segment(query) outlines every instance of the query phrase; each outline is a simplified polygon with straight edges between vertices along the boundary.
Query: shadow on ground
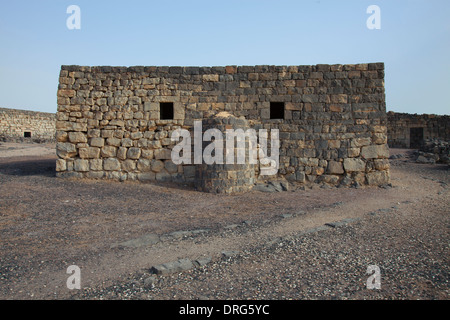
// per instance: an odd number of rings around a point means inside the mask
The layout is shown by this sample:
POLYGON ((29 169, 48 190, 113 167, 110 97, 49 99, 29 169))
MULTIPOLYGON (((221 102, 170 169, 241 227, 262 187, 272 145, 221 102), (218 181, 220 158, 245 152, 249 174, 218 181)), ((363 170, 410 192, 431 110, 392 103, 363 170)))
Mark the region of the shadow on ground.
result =
POLYGON ((56 163, 54 159, 46 159, 38 160, 34 159, 20 160, 11 160, 10 158, 8 162, 0 163, 0 172, 1 174, 17 176, 37 176, 56 177, 56 163))

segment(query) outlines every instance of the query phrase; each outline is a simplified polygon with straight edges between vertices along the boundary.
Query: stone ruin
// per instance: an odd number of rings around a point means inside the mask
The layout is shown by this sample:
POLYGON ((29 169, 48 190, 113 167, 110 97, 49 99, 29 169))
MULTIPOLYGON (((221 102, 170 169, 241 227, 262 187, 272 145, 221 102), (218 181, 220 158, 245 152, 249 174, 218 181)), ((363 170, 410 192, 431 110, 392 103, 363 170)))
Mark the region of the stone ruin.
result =
POLYGON ((55 125, 56 115, 53 113, 39 112, 24 110, 0 108, 0 141, 23 142, 21 141, 44 142, 55 141, 55 125))
POLYGON ((393 148, 407 148, 416 149, 412 155, 416 162, 429 164, 442 163, 450 165, 450 116, 446 115, 424 114, 414 114, 387 112, 388 122, 388 145, 393 148))
POLYGON ((388 135, 388 145, 392 148, 407 148, 418 149, 424 146, 426 141, 433 140, 450 141, 450 116, 446 115, 422 114, 418 114, 396 113, 391 111, 387 113, 388 121, 387 133, 388 135))
POLYGON ((56 168, 58 177, 150 181, 168 181, 182 185, 192 185, 205 192, 229 193, 250 191, 255 183, 278 179, 301 185, 316 183, 337 186, 366 185, 380 186, 389 183, 389 154, 387 142, 387 123, 384 84, 384 63, 379 63, 346 65, 276 66, 173 67, 139 66, 132 67, 88 66, 61 66, 57 98, 58 108, 56 116, 57 161, 56 168), (171 139, 174 130, 185 129, 192 133, 196 121, 201 121, 204 129, 249 128, 267 130, 269 136, 276 130, 279 135, 279 167, 274 176, 260 176, 262 166, 260 157, 256 164, 219 164, 191 163, 174 164, 170 153, 178 142, 171 139))

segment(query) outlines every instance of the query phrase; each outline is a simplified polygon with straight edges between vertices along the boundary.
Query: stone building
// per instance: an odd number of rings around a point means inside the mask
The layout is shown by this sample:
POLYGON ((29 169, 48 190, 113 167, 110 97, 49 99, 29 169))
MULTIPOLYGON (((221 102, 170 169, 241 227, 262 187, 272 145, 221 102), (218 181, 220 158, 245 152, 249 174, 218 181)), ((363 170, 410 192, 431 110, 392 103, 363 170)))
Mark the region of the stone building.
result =
POLYGON ((3 140, 14 140, 26 138, 32 140, 55 140, 55 123, 56 115, 52 113, 39 112, 23 110, 0 108, 0 138, 3 140))
POLYGON ((61 66, 57 97, 58 107, 56 126, 57 152, 57 176, 113 179, 117 180, 166 181, 196 184, 202 190, 231 193, 252 189, 245 183, 268 178, 282 178, 299 183, 322 183, 348 186, 354 183, 370 185, 382 185, 389 182, 389 168, 386 129, 387 124, 384 85, 384 63, 379 63, 348 65, 184 67, 159 67, 61 66), (279 139, 279 158, 278 169, 273 177, 261 176, 261 161, 255 165, 217 164, 211 168, 194 162, 175 165, 170 152, 178 142, 171 139, 172 133, 179 128, 193 132, 195 121, 202 121, 204 128, 216 126, 223 129, 239 126, 267 131, 269 136, 278 129, 279 139), (226 111, 230 116, 221 118, 216 115, 226 111))
POLYGON ((450 141, 450 116, 446 115, 422 114, 418 114, 396 113, 391 111, 387 113, 388 123, 387 129, 388 141, 388 145, 393 148, 420 148, 425 140, 436 139, 450 141))

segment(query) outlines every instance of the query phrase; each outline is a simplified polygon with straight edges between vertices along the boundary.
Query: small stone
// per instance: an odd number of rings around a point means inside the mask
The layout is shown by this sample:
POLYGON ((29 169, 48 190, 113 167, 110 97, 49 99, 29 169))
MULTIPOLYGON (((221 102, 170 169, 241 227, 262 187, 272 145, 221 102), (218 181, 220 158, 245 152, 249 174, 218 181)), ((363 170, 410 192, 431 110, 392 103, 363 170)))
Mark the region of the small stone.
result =
POLYGON ((181 259, 176 261, 162 264, 151 267, 150 272, 161 275, 169 274, 186 270, 192 269, 194 266, 191 260, 187 259, 181 259))
POLYGON ((197 267, 202 267, 206 265, 212 261, 212 257, 208 256, 209 257, 205 257, 197 259, 194 261, 194 265, 197 267))
POLYGON ((151 289, 149 288, 154 288, 155 286, 155 284, 157 280, 157 278, 153 276, 151 276, 144 279, 144 288, 151 289))
POLYGON ((239 255, 239 251, 227 250, 229 251, 222 251, 222 257, 226 259, 234 257, 238 255, 239 255))

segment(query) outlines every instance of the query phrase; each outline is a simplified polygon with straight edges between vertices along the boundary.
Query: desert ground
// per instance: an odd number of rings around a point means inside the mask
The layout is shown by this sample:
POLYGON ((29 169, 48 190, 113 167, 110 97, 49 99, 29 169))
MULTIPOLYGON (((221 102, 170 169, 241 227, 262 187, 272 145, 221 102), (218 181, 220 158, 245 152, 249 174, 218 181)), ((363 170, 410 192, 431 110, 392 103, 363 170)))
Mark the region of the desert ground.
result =
POLYGON ((60 179, 55 176, 55 150, 52 144, 2 143, 0 150, 0 299, 8 300, 101 299, 201 299, 326 299, 350 300, 369 299, 430 299, 447 300, 449 296, 449 250, 450 204, 449 197, 450 171, 446 164, 416 164, 409 149, 391 149, 391 153, 403 155, 391 161, 391 186, 350 188, 299 188, 293 185, 286 191, 268 193, 259 191, 236 195, 221 195, 202 193, 182 186, 129 182, 60 179), (186 270, 157 274, 154 267, 179 260, 196 262, 186 270), (72 265, 79 266, 81 289, 69 289, 67 268, 72 265), (370 276, 367 270, 373 264, 380 269, 380 288, 369 289, 366 282, 370 276))

